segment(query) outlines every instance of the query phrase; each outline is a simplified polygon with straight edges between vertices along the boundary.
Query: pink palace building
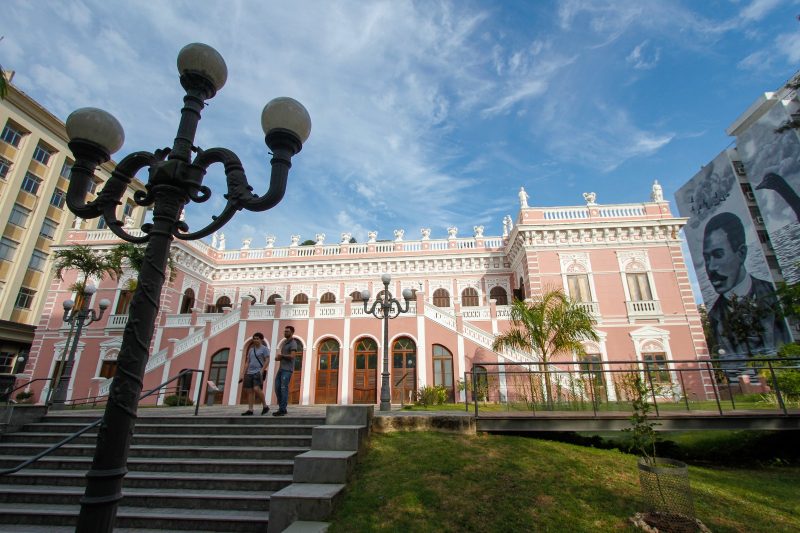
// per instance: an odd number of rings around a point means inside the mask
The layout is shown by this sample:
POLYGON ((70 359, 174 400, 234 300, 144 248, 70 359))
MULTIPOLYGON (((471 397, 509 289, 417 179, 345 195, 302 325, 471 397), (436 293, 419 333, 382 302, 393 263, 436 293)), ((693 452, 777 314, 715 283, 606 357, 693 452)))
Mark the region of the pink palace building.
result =
MULTIPOLYGON (((494 335, 509 328, 509 301, 534 295, 547 287, 560 287, 595 314, 600 341, 585 345, 589 360, 651 361, 707 358, 707 350, 681 247, 680 231, 686 219, 674 217, 656 181, 647 203, 598 205, 594 193, 584 193, 585 205, 570 207, 528 207, 526 192, 521 188, 517 219, 503 218, 503 236, 484 236, 480 225, 468 237, 458 236, 458 228, 449 227, 447 239, 430 238, 430 229, 422 228, 420 238, 408 239, 403 230, 396 230, 392 241, 377 241, 377 232, 370 232, 368 243, 350 243, 350 234, 342 234, 341 243, 327 245, 319 234, 316 245, 300 246, 296 235, 289 247, 275 247, 272 235, 262 247, 251 246, 248 238, 237 251, 225 249, 224 236, 215 236, 212 243, 176 241, 173 247, 177 273, 164 289, 144 382, 145 391, 186 369, 203 369, 219 390, 214 400, 231 406, 243 401, 239 378, 246 346, 253 333, 260 330, 273 353, 280 346, 284 326, 293 325, 304 348, 291 383, 291 404, 379 403, 383 345, 389 342, 391 379, 393 404, 408 399, 414 390, 426 385, 445 385, 454 400, 465 400, 456 383, 481 362, 533 361, 531 354, 492 351, 494 335), (374 295, 382 289, 381 274, 392 274, 390 290, 397 298, 407 287, 416 293, 408 312, 390 321, 389 339, 382 338, 382 321, 364 312, 359 292, 367 288, 374 295)), ((92 307, 105 297, 112 303, 103 319, 85 328, 79 342, 67 394, 68 401, 107 393, 113 376, 131 296, 128 272, 118 280, 96 279, 92 307)), ((76 298, 69 288, 77 279, 74 271, 65 280, 52 282, 23 379, 55 376, 64 357, 68 325, 62 322, 64 300, 76 298)), ((119 242, 110 231, 72 229, 64 242, 109 247, 119 242)), ((195 378, 184 386, 193 399, 202 383, 195 378)), ((49 386, 36 382, 35 397, 44 402, 49 386)), ((274 362, 267 380, 267 394, 273 401, 274 362)), ((711 385, 693 384, 698 395, 711 385)), ((608 400, 615 399, 614 387, 608 387, 608 400)), ((164 402, 164 394, 151 401, 164 402)))

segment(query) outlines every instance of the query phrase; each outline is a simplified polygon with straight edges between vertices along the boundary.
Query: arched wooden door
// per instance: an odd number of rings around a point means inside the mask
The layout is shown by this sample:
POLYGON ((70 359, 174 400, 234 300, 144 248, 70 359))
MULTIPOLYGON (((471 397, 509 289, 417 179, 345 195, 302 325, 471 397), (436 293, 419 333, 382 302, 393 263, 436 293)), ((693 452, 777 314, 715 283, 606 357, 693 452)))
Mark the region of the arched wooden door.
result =
POLYGON ((208 380, 212 381, 217 386, 218 390, 214 397, 215 404, 221 404, 223 401, 225 387, 227 379, 227 370, 229 355, 229 349, 225 348, 217 352, 212 356, 208 376, 208 380))
POLYGON ((321 343, 318 350, 316 380, 315 404, 338 404, 339 361, 340 347, 338 342, 332 339, 328 339, 321 343))
POLYGON ((290 381, 289 394, 289 404, 300 404, 303 359, 303 344, 299 339, 295 338, 299 351, 294 361, 294 372, 290 381))
POLYGON ((448 400, 453 402, 455 398, 453 384, 453 357, 451 352, 442 345, 433 344, 433 363, 434 385, 442 385, 448 389, 448 400))
POLYGON ((372 404, 377 403, 377 344, 374 340, 367 338, 362 338, 357 341, 355 345, 355 360, 353 382, 353 403, 358 404, 372 404))
POLYGON ((413 340, 406 337, 396 339, 392 346, 391 392, 391 399, 392 403, 396 403, 413 402, 413 397, 415 396, 417 380, 416 375, 416 346, 413 340))

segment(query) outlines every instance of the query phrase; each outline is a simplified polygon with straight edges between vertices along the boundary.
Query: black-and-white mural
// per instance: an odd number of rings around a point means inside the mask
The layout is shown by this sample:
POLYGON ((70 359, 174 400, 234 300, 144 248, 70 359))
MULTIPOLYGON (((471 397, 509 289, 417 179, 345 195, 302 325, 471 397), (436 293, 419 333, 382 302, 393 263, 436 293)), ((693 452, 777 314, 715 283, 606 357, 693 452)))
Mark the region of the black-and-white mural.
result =
POLYGON ((800 138, 796 129, 775 133, 777 128, 791 118, 785 106, 778 100, 767 113, 737 137, 737 148, 749 180, 753 188, 762 217, 785 280, 789 283, 800 283, 800 194, 800 138))
POLYGON ((788 330, 784 321, 776 311, 777 300, 769 268, 743 192, 727 152, 723 152, 707 165, 676 193, 677 205, 681 215, 689 219, 684 231, 717 346, 709 347, 728 359, 735 359, 757 354, 770 354, 789 339, 788 330), (749 328, 742 327, 739 314, 743 308, 743 301, 758 308, 753 312, 757 317, 749 328))

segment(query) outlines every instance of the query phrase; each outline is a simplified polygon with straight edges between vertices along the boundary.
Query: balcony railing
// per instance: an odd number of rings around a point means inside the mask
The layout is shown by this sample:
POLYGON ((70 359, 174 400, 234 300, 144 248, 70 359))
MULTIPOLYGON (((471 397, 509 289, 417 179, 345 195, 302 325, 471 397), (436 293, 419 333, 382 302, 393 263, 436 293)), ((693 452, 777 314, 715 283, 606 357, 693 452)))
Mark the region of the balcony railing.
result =
POLYGON ((628 316, 658 316, 662 314, 660 303, 658 300, 639 300, 637 301, 626 301, 628 316))
POLYGON ((109 316, 108 321, 106 327, 108 329, 124 329, 128 319, 128 314, 115 314, 109 316))
POLYGON ((578 302, 578 306, 584 309, 589 313, 594 316, 600 316, 599 310, 599 306, 598 302, 590 301, 585 301, 583 302, 578 302))

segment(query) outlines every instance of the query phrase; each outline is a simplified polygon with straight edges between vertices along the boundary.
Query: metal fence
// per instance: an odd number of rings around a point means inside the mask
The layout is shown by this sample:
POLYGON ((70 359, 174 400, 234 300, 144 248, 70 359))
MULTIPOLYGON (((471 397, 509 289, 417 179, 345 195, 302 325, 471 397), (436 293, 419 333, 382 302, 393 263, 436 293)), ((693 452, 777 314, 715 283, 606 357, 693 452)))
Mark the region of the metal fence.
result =
POLYGON ((662 359, 643 361, 554 361, 547 364, 502 362, 476 364, 464 377, 467 410, 472 408, 477 416, 503 412, 513 412, 530 416, 544 415, 551 416, 553 412, 580 413, 602 416, 616 412, 630 412, 636 394, 635 379, 639 378, 646 388, 647 398, 656 417, 688 412, 698 414, 725 414, 734 411, 741 414, 749 410, 765 414, 770 411, 788 415, 800 415, 800 358, 783 358, 772 357, 729 360, 684 360, 662 359))

